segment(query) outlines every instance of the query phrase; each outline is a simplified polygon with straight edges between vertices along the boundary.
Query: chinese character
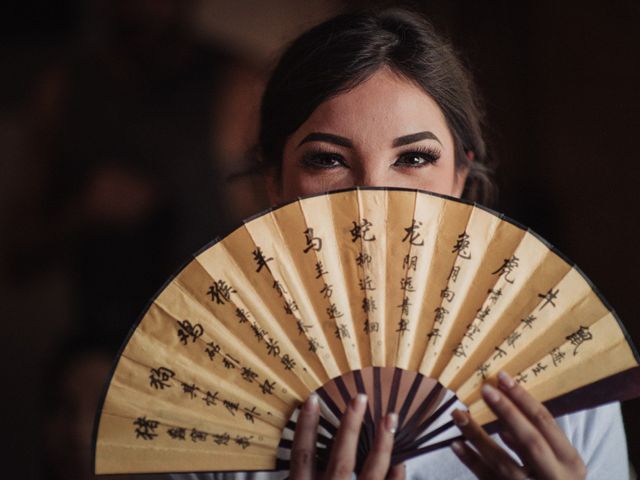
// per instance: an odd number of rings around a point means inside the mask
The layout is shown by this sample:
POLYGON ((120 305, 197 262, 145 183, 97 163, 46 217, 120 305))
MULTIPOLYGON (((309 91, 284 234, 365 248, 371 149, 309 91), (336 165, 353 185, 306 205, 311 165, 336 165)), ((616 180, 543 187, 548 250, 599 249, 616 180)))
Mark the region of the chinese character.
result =
POLYGON ((319 348, 324 348, 320 344, 316 338, 312 337, 308 340, 308 350, 313 353, 316 353, 319 348))
POLYGON ((445 299, 450 302, 452 302, 452 301, 455 296, 455 292, 451 290, 446 287, 445 289, 441 290, 441 295, 440 293, 441 298, 445 299))
POLYGON ((567 340, 570 340, 571 344, 575 346, 573 354, 574 356, 577 354, 577 350, 580 345, 586 341, 591 340, 593 337, 589 330, 589 327, 580 326, 580 328, 575 332, 566 337, 567 340))
POLYGON ((325 270, 321 261, 318 261, 315 265, 316 275, 316 279, 320 278, 323 274, 324 275, 329 273, 325 270))
POLYGON ((406 254, 403 260, 403 270, 411 270, 416 271, 417 267, 417 263, 418 257, 417 255, 410 256, 409 254, 406 254))
POLYGON ((481 322, 483 322, 488 315, 489 315, 491 311, 490 306, 489 308, 488 306, 483 309, 478 310, 478 311, 475 318, 479 320, 481 322))
POLYGON ((283 297, 283 295, 288 293, 284 288, 281 282, 277 280, 274 280, 273 287, 279 295, 281 297, 283 297))
POLYGON ((401 278, 400 281, 400 286, 401 290, 407 291, 410 292, 414 292, 415 290, 412 283, 412 277, 407 277, 405 278, 401 278))
POLYGON ((460 266, 453 266, 451 270, 447 280, 452 280, 454 284, 456 282, 461 268, 460 266))
POLYGON ((464 345, 461 343, 460 343, 454 348, 453 353, 456 357, 467 357, 464 345))
POLYGON ((281 358, 281 362, 284 366, 286 371, 287 370, 292 370, 294 369, 296 364, 295 360, 291 358, 288 354, 286 354, 281 358))
POLYGON ((234 440, 235 443, 239 445, 243 449, 247 449, 250 445, 250 439, 253 437, 241 436, 237 436, 234 440))
POLYGON ((267 339, 266 342, 266 346, 268 355, 273 355, 271 356, 277 357, 280 353, 280 348, 278 344, 279 343, 277 340, 271 339, 267 339))
POLYGON ((528 328, 532 329, 532 325, 534 321, 538 318, 532 315, 530 315, 525 318, 526 319, 521 319, 521 321, 524 325, 523 329, 528 327, 528 328))
POLYGON ((494 350, 496 352, 493 357, 493 360, 496 360, 501 358, 507 355, 507 352, 499 347, 497 345, 494 350))
POLYGON ((234 358, 229 354, 225 354, 223 358, 223 365, 225 369, 235 369, 237 364, 238 366, 240 362, 234 358))
POLYGON ((227 301, 230 301, 230 297, 232 293, 237 293, 234 289, 223 280, 218 280, 212 284, 207 292, 211 296, 211 300, 216 302, 218 304, 223 304, 227 301))
POLYGON ((379 330, 379 322, 371 322, 367 319, 364 323, 364 332, 368 334, 372 332, 378 332, 379 330))
POLYGON ((441 336, 440 329, 438 328, 433 328, 427 335, 428 342, 432 340, 434 345, 437 343, 437 338, 441 338, 442 334, 441 336))
POLYGON ((259 385, 263 394, 273 394, 273 392, 275 388, 276 382, 269 382, 266 378, 263 383, 259 385))
POLYGON ((267 332, 262 328, 258 325, 256 321, 253 321, 251 325, 251 330, 253 331, 254 335, 258 341, 259 342, 263 341, 267 332))
POLYGON ((422 222, 417 222, 413 218, 411 226, 403 229, 407 234, 403 237, 402 242, 409 240, 409 244, 416 246, 424 246, 424 240, 418 241, 418 240, 421 235, 417 230, 421 225, 422 227, 422 222))
POLYGON ((195 442, 202 441, 206 441, 207 437, 207 433, 203 431, 198 430, 194 428, 192 428, 191 434, 190 436, 192 441, 195 442))
POLYGON ((337 324, 337 326, 335 330, 335 334, 336 338, 340 339, 343 338, 350 338, 350 334, 348 328, 346 324, 337 324))
POLYGON ((434 323, 438 323, 442 324, 443 321, 446 315, 449 314, 449 311, 443 307, 438 307, 434 310, 435 314, 434 319, 434 323))
POLYGON ((451 253, 456 253, 460 258, 467 259, 471 259, 471 254, 468 249, 470 245, 469 236, 466 231, 458 235, 456 243, 452 249, 451 253))
POLYGON ((221 349, 220 345, 216 344, 213 342, 209 342, 208 344, 207 342, 207 347, 205 351, 208 355, 211 361, 214 359, 216 355, 220 353, 221 349))
POLYGON ((489 297, 490 303, 491 301, 494 305, 496 303, 499 298, 502 294, 502 290, 501 289, 495 290, 491 289, 486 292, 490 295, 489 297))
POLYGON ((174 427, 169 429, 168 428, 167 432, 172 439, 183 440, 185 440, 186 430, 185 428, 178 427, 174 427))
POLYGON ((322 247, 322 240, 318 237, 314 237, 313 228, 308 228, 303 232, 306 240, 306 247, 302 252, 307 253, 312 249, 315 251, 320 251, 322 247))
POLYGON ((289 301, 285 301, 284 308, 286 314, 292 315, 294 311, 295 313, 298 309, 297 303, 293 300, 289 301))
POLYGON ((256 413, 256 408, 254 405, 251 410, 250 410, 246 408, 243 409, 245 419, 251 422, 251 423, 255 423, 254 420, 256 416, 260 416, 260 415, 257 411, 256 413))
POLYGON ((505 342, 506 341, 508 346, 515 348, 515 341, 519 338, 521 337, 521 333, 517 331, 514 331, 505 338, 505 342))
POLYGON ((401 318, 398 323, 398 328, 395 330, 402 335, 406 332, 410 331, 409 330, 408 325, 409 322, 405 319, 401 318))
POLYGON ((222 434, 212 434, 213 440, 213 442, 217 444, 218 445, 228 445, 228 444, 230 440, 230 435, 226 432, 222 434))
POLYGON ((508 277, 513 271, 513 270, 519 266, 519 259, 514 255, 508 259, 504 259, 504 262, 500 268, 491 273, 500 276, 504 275, 505 280, 509 283, 513 285, 514 279, 508 277))
POLYGON ((243 324, 248 322, 250 318, 250 313, 245 310, 237 307, 235 313, 239 324, 243 324))
POLYGON ((366 237, 372 225, 367 219, 363 218, 359 225, 354 221, 352 221, 353 227, 350 231, 352 238, 352 242, 356 242, 358 239, 362 239, 364 241, 375 241, 375 235, 366 237))
POLYGON ((241 370, 241 376, 244 380, 249 382, 250 383, 251 383, 258 378, 258 374, 255 372, 249 367, 242 367, 241 370))
POLYGON ((205 396, 201 398, 205 403, 208 406, 215 405, 213 406, 217 405, 217 401, 219 400, 218 395, 219 397, 219 392, 217 391, 214 393, 210 393, 212 392, 208 390, 205 396))
POLYGON ((136 426, 135 430, 136 438, 141 438, 144 440, 151 440, 158 435, 155 431, 159 424, 159 422, 154 420, 146 419, 146 417, 139 417, 132 423, 136 426))
POLYGON ((191 338, 193 344, 204 332, 203 327, 198 323, 193 325, 187 320, 182 321, 175 321, 178 325, 178 336, 183 345, 187 345, 189 338, 191 338))
POLYGON ((375 288, 372 283, 372 280, 369 275, 366 275, 364 279, 359 279, 359 284, 360 290, 367 291, 367 290, 371 291, 375 290, 375 288))
POLYGON ((223 400, 223 405, 234 417, 236 412, 239 410, 239 403, 230 401, 231 400, 223 400))
POLYGON ((514 379, 516 382, 517 383, 525 383, 527 382, 528 374, 524 374, 521 372, 519 372, 514 379))
POLYGON ((341 313, 335 304, 331 303, 329 307, 327 307, 326 311, 329 318, 330 319, 334 319, 342 317, 345 314, 341 313))
POLYGON ((297 320, 296 322, 299 336, 301 334, 307 333, 309 330, 309 329, 313 327, 312 325, 308 325, 304 324, 302 320, 297 320))
POLYGON ((396 307, 401 309, 401 315, 409 315, 409 308, 412 304, 410 303, 409 298, 405 296, 403 299, 401 304, 396 307))
POLYGON ((481 365, 480 365, 477 370, 477 374, 479 374, 483 380, 487 380, 487 375, 486 375, 490 367, 490 363, 485 363, 481 365))
POLYGON ((566 353, 562 351, 558 348, 553 348, 555 349, 552 349, 549 355, 550 355, 554 366, 556 366, 560 364, 563 359, 566 355, 566 353))
POLYGON ((251 253, 253 253, 254 259, 256 262, 258 267, 255 272, 260 272, 263 267, 267 266, 267 262, 273 260, 272 256, 266 259, 260 247, 258 247, 251 253))
POLYGON ((156 369, 151 367, 149 378, 151 387, 162 390, 166 387, 170 387, 169 380, 174 377, 175 373, 171 370, 165 367, 160 367, 156 369))
POLYGON ((557 299, 557 295, 560 289, 556 289, 554 292, 553 289, 549 289, 547 293, 545 294, 538 294, 538 297, 546 301, 544 301, 539 310, 541 311, 546 305, 550 304, 554 307, 556 307, 555 302, 554 304, 553 300, 557 299))
POLYGON ((538 376, 540 374, 548 367, 540 362, 539 362, 532 368, 532 372, 534 373, 534 376, 538 376))
POLYGON ((369 313, 374 311, 377 309, 375 304, 375 300, 373 298, 369 297, 364 297, 362 303, 362 308, 365 313, 369 313))
POLYGON ((196 393, 198 389, 196 385, 192 384, 190 385, 184 382, 181 382, 182 390, 183 388, 183 393, 185 393, 189 394, 190 398, 193 399, 196 397, 196 393))
POLYGON ((474 322, 468 325, 467 326, 467 330, 464 336, 468 338, 472 341, 474 340, 474 335, 478 333, 481 331, 478 325, 474 322))
POLYGON ((355 259, 357 266, 362 267, 371 263, 372 259, 370 255, 366 253, 361 251, 356 257, 355 259))
POLYGON ((324 285, 320 292, 322 295, 323 293, 323 298, 329 298, 332 296, 333 290, 333 286, 326 283, 324 283, 324 285))

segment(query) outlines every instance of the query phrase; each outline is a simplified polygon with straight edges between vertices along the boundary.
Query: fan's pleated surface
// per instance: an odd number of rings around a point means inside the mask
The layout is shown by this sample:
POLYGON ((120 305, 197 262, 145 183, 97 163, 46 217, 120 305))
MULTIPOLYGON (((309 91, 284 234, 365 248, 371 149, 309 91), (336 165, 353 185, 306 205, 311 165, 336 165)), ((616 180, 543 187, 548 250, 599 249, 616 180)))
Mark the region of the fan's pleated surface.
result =
MULTIPOLYGON (((96 436, 96 472, 146 472, 280 469, 287 456, 283 443, 295 423, 294 409, 312 392, 322 388, 328 402, 329 385, 356 372, 365 380, 371 371, 402 371, 404 377, 418 374, 470 408, 473 417, 485 425, 494 419, 479 395, 483 380, 493 381, 499 369, 512 373, 539 401, 551 400, 639 365, 619 321, 582 274, 533 233, 484 208, 422 192, 396 189, 354 189, 305 198, 259 215, 196 256, 159 292, 123 348, 102 406, 96 436)), ((432 420, 415 418, 398 440, 397 461, 448 443, 456 434, 447 430, 448 410, 433 402, 432 420)), ((327 446, 340 415, 326 408, 327 446)), ((389 405, 369 405, 370 430, 389 405)), ((415 401, 436 402, 427 390, 414 387, 415 401)), ((614 390, 608 400, 618 399, 614 390)))

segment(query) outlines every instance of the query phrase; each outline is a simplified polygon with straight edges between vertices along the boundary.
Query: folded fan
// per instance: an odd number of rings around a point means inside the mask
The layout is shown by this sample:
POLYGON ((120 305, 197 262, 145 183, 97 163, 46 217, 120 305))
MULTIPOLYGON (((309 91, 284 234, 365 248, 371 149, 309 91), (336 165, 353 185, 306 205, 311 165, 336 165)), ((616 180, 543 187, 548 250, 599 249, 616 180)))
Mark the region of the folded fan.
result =
POLYGON ((325 461, 345 403, 358 392, 368 393, 369 403, 358 451, 359 463, 367 455, 379 416, 391 410, 401 413, 394 454, 394 462, 447 445, 460 434, 450 421, 450 409, 467 406, 474 419, 492 429, 495 418, 480 397, 482 382, 493 382, 499 370, 510 372, 531 394, 559 414, 640 394, 639 357, 618 319, 583 274, 534 233, 481 206, 420 191, 383 188, 358 188, 304 198, 252 218, 226 237, 203 250, 161 289, 133 330, 120 353, 99 412, 95 438, 95 471, 101 473, 261 470, 287 470, 297 406, 313 391, 319 391, 323 416, 318 433, 319 461, 325 461))

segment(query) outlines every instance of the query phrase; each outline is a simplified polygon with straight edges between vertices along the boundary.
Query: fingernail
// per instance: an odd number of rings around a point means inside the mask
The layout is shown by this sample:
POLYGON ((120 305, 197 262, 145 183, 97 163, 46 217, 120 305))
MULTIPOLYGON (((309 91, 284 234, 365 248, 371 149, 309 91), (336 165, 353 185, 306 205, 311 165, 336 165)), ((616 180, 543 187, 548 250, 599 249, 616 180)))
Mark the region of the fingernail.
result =
POLYGON ((498 391, 493 387, 489 384, 488 383, 483 385, 482 389, 482 393, 485 400, 491 403, 497 403, 500 399, 500 395, 498 391))
POLYGON ((515 382, 511 376, 506 372, 501 370, 498 374, 498 378, 499 384, 502 388, 508 390, 514 387, 515 386, 515 382))
POLYGON ((461 442, 456 440, 457 441, 452 442, 451 447, 454 452, 458 455, 460 456, 464 456, 465 452, 464 448, 461 442))
POLYGON ((395 413, 390 413, 386 416, 385 421, 385 426, 390 433, 395 434, 397 430, 398 419, 398 415, 395 413))
POLYGON ((318 395, 314 392, 310 394, 303 407, 305 412, 310 413, 315 412, 317 408, 318 404, 318 395))
POLYGON ((454 423, 458 426, 465 426, 469 423, 469 419, 468 415, 464 412, 458 409, 457 409, 452 412, 452 416, 454 423))
POLYGON ((367 404, 368 398, 367 400, 367 395, 362 393, 358 393, 356 397, 351 400, 351 402, 352 408, 359 411, 361 409, 367 404))

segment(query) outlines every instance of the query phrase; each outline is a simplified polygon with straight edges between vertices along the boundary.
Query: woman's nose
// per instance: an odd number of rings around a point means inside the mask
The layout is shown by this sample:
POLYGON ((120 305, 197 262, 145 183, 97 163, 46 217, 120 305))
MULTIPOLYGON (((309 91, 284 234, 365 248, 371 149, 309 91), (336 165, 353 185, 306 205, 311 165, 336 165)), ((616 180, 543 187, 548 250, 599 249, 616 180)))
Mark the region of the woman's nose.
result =
POLYGON ((363 186, 388 186, 388 173, 384 166, 378 165, 372 165, 372 162, 367 162, 359 173, 357 180, 358 185, 363 186))

